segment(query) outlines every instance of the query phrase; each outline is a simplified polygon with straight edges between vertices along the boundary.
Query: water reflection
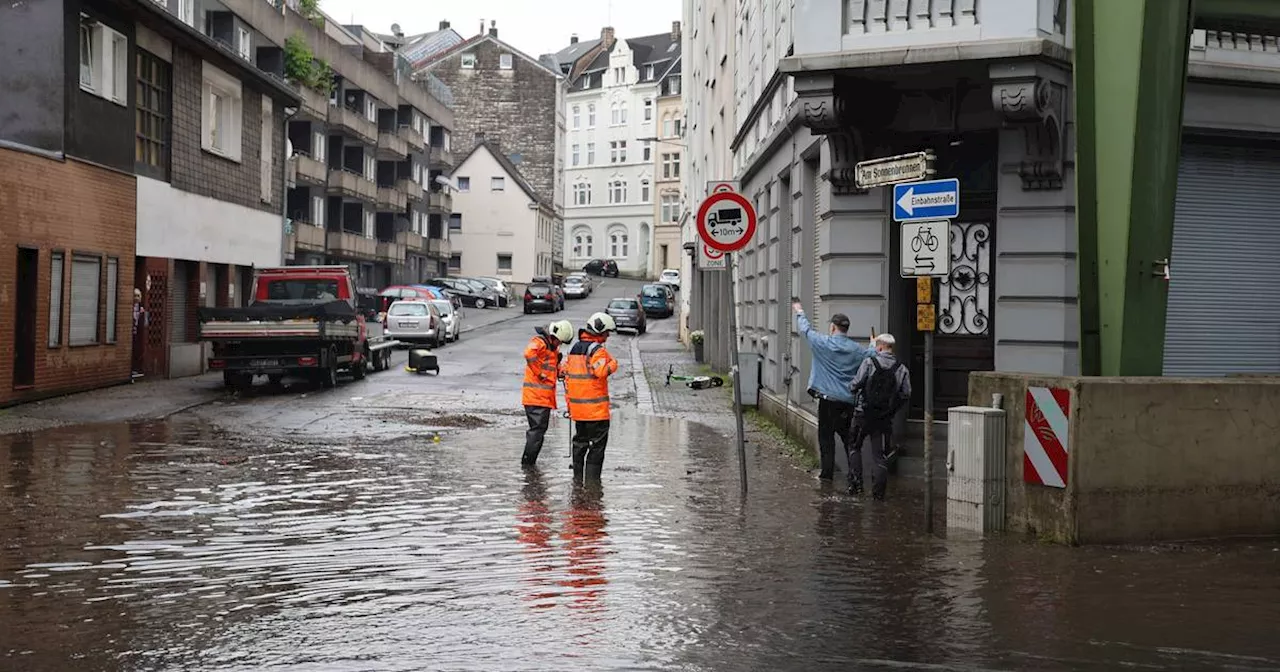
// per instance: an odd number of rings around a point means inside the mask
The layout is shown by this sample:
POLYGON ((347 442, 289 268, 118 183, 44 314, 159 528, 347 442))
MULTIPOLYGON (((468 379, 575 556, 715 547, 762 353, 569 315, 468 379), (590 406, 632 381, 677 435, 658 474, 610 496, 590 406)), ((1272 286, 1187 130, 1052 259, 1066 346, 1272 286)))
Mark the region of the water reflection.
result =
POLYGON ((608 521, 604 513, 603 498, 603 487, 600 481, 587 479, 585 483, 574 483, 570 507, 563 513, 561 538, 566 549, 568 578, 561 580, 558 585, 568 589, 573 598, 570 607, 588 612, 598 612, 603 610, 602 598, 608 581, 605 577, 605 558, 609 553, 606 528, 608 521))

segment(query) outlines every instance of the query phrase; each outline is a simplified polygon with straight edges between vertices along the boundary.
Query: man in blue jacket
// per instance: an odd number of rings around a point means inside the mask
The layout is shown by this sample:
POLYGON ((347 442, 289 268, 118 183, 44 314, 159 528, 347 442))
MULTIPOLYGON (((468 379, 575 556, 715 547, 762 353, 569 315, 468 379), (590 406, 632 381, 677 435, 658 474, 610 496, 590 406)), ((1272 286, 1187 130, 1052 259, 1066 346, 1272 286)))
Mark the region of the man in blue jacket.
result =
POLYGON ((792 304, 796 317, 797 331, 806 338, 812 353, 812 363, 807 392, 818 400, 818 439, 820 459, 820 479, 829 481, 833 479, 835 436, 839 436, 847 451, 854 444, 853 425, 856 400, 849 388, 864 360, 876 352, 870 347, 861 345, 848 336, 850 322, 847 316, 839 313, 832 315, 828 334, 820 334, 812 326, 803 311, 803 306, 797 301, 792 304))

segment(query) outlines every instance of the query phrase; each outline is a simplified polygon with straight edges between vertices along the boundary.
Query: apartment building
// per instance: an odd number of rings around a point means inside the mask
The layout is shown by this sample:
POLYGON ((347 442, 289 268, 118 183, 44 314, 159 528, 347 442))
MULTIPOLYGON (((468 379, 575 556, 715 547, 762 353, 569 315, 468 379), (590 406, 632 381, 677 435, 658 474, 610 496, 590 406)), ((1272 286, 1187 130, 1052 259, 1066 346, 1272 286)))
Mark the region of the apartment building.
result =
MULTIPOLYGON (((923 369, 923 334, 915 330, 916 283, 899 277, 900 235, 890 213, 890 189, 858 189, 852 167, 865 159, 926 150, 934 152, 937 175, 961 180, 960 217, 951 222, 951 274, 938 283, 934 405, 941 410, 964 401, 971 371, 992 370, 1078 374, 1080 331, 1075 215, 1071 57, 1073 3, 1012 0, 909 2, 819 0, 795 5, 767 0, 747 0, 730 25, 722 23, 724 4, 689 0, 687 12, 716 15, 716 29, 736 36, 734 67, 733 177, 760 212, 760 233, 740 257, 741 347, 764 355, 763 406, 780 415, 786 409, 812 423, 812 406, 800 383, 808 373, 808 351, 794 332, 788 300, 798 296, 818 324, 837 311, 850 316, 854 335, 886 330, 898 335, 898 350, 918 379, 923 369)), ((1255 197, 1280 178, 1280 123, 1271 112, 1280 96, 1269 83, 1280 81, 1280 52, 1260 47, 1273 38, 1243 26, 1197 23, 1192 35, 1170 271, 1164 374, 1197 376, 1277 370, 1280 354, 1271 338, 1254 335, 1280 330, 1270 301, 1243 287, 1260 279, 1239 269, 1272 268, 1265 256, 1280 244, 1270 207, 1255 197), (1205 359, 1202 346, 1207 333, 1238 333, 1232 352, 1205 359)), ((718 115, 695 105, 690 130, 718 115)), ((924 399, 917 393, 907 416, 920 417, 924 399)), ((703 59, 695 66, 704 84, 713 75, 703 59)))
POLYGON ((656 196, 654 200, 654 245, 648 276, 656 278, 665 268, 679 268, 683 257, 680 223, 685 207, 684 183, 679 169, 688 162, 682 160, 686 154, 687 145, 683 139, 685 115, 682 80, 682 25, 679 20, 672 23, 671 41, 676 47, 675 51, 667 53, 673 57, 664 73, 658 76, 655 116, 654 161, 654 179, 656 196))

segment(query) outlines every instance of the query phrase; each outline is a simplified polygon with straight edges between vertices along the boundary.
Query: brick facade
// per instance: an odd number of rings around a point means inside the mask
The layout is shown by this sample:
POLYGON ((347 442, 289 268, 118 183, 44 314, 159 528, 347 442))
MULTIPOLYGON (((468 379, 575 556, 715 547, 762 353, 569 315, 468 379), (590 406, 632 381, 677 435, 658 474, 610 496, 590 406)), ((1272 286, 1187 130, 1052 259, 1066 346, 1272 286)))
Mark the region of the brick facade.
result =
MULTIPOLYGON (((0 148, 0 209, 6 221, 0 228, 0 312, 6 318, 0 322, 0 406, 127 381, 131 370, 131 313, 135 255, 136 189, 135 177, 73 160, 58 161, 0 148), (100 255, 118 260, 116 291, 115 343, 80 346, 66 344, 70 310, 71 258, 73 254, 100 255), (37 250, 38 260, 35 300, 35 374, 33 384, 16 390, 14 380, 17 324, 13 321, 21 288, 17 284, 17 257, 21 248, 37 250), (51 254, 57 250, 64 254, 61 345, 49 347, 49 323, 51 254)), ((99 311, 99 330, 105 330, 106 265, 105 260, 99 311)))
POLYGON ((477 133, 483 133, 486 140, 497 142, 505 154, 521 154, 519 170, 541 199, 548 203, 554 202, 556 183, 556 156, 560 149, 556 133, 558 78, 543 66, 532 63, 493 40, 482 40, 465 50, 476 54, 477 61, 474 69, 461 69, 459 50, 427 69, 451 88, 455 102, 455 125, 452 136, 455 153, 462 156, 474 147, 477 133), (512 70, 500 70, 501 53, 512 53, 512 70))
POLYGON ((202 150, 203 67, 201 59, 181 49, 175 49, 173 54, 172 133, 172 185, 176 188, 244 206, 272 212, 280 210, 279 159, 285 139, 283 128, 283 106, 277 103, 272 106, 273 121, 271 203, 262 203, 260 153, 261 145, 262 95, 246 86, 242 87, 242 146, 241 157, 238 163, 202 150))

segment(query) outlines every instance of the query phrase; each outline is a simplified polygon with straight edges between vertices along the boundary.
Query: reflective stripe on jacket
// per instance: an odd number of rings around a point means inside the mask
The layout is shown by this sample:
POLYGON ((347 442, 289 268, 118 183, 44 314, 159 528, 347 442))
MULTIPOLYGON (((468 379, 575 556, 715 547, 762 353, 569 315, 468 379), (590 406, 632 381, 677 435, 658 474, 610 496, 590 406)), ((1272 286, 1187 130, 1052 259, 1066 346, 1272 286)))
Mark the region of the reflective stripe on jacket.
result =
POLYGON ((529 343, 524 353, 526 364, 522 392, 522 405, 552 408, 557 408, 556 386, 560 357, 558 349, 551 347, 543 334, 539 333, 529 343))
POLYGON ((567 405, 571 419, 578 421, 593 421, 608 420, 610 416, 608 376, 617 371, 619 365, 600 342, 585 336, 575 343, 565 361, 564 367, 567 405))

